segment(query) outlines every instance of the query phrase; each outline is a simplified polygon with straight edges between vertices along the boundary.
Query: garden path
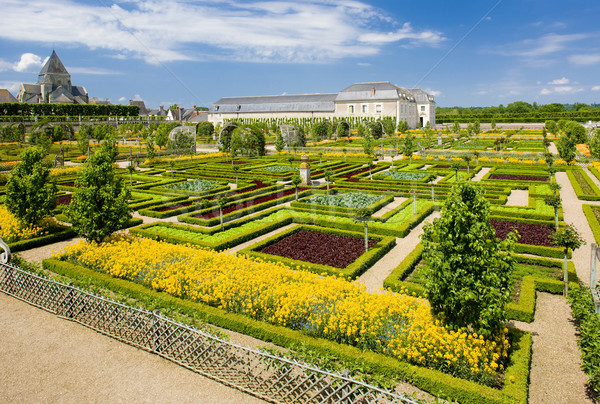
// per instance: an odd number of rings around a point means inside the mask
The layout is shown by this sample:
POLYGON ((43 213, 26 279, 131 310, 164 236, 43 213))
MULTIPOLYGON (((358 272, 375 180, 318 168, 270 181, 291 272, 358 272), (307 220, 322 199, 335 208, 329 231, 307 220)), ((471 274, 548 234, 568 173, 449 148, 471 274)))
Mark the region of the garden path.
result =
POLYGON ((507 199, 506 206, 528 206, 529 198, 529 190, 522 190, 512 189, 510 194, 507 199))
POLYGON ((382 216, 386 213, 397 207, 407 200, 409 198, 401 197, 394 197, 394 201, 386 205, 378 211, 372 214, 372 217, 377 218, 382 216))
POLYGON ((479 181, 492 169, 489 167, 483 167, 472 179, 472 181, 479 181))
POLYGON ((233 402, 262 403, 259 399, 190 371, 174 363, 101 334, 73 322, 66 321, 17 299, 0 293, 0 327, 2 331, 0 335, 0 378, 3 382, 0 391, 0 402, 141 402, 164 403, 172 402, 189 403, 229 403, 233 402))
POLYGON ((420 236, 423 226, 426 222, 431 222, 434 218, 439 217, 439 212, 435 211, 426 218, 405 237, 396 239, 397 245, 359 277, 358 281, 364 284, 368 292, 373 293, 378 292, 383 286, 383 281, 393 270, 416 246, 420 241, 420 236))

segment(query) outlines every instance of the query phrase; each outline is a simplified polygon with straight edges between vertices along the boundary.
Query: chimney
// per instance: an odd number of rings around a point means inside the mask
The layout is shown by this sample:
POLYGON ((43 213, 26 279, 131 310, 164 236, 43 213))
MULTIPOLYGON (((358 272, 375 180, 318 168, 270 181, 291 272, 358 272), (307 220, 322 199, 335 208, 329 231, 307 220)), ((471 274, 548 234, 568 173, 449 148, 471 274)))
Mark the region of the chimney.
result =
POLYGON ((371 87, 371 96, 374 97, 375 95, 375 87, 371 87))

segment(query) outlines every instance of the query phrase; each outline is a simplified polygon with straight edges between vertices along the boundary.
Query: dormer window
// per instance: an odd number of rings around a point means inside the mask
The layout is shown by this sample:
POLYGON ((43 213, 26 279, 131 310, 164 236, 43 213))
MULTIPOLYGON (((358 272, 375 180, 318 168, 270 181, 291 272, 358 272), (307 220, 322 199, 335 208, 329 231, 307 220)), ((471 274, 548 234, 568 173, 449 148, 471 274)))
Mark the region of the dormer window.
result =
POLYGON ((237 111, 240 111, 241 110, 241 106, 239 103, 237 106, 237 111))

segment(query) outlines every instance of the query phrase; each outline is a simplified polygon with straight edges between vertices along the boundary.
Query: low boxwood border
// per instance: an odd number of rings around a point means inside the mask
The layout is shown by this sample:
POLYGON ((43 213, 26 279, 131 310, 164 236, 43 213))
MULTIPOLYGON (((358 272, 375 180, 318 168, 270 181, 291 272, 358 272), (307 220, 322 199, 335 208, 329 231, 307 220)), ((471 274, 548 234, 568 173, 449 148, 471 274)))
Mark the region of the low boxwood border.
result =
POLYGON ((12 252, 17 252, 39 247, 57 242, 66 240, 75 237, 76 235, 75 231, 70 227, 59 225, 48 235, 13 242, 8 244, 12 252))
POLYGON ((600 244, 600 223, 597 218, 593 211, 594 207, 600 208, 600 206, 595 205, 583 204, 582 207, 584 213, 587 219, 589 225, 593 233, 596 243, 600 244))
MULTIPOLYGON (((557 280, 527 275, 521 279, 521 291, 518 303, 510 302, 507 306, 507 318, 520 321, 529 322, 533 321, 536 301, 536 291, 546 292, 556 294, 562 293, 564 285, 563 280, 557 280)), ((423 252, 423 247, 420 242, 383 281, 383 286, 388 289, 397 292, 401 292, 404 290, 415 295, 425 297, 425 291, 422 285, 418 283, 403 280, 414 270, 421 260, 423 252)), ((556 266, 562 269, 562 262, 543 258, 532 257, 516 255, 516 260, 520 263, 547 266, 556 266)), ((573 263, 569 260, 568 265, 569 288, 578 288, 578 279, 575 267, 573 263)))
POLYGON ((364 234, 336 229, 304 225, 299 225, 268 238, 238 252, 238 255, 245 255, 259 258, 266 261, 281 262, 293 268, 302 268, 318 274, 326 274, 336 276, 342 276, 347 279, 351 280, 361 275, 384 255, 392 249, 396 244, 395 238, 369 234, 369 238, 378 240, 377 244, 370 249, 345 268, 337 268, 326 265, 316 264, 258 252, 261 249, 293 234, 302 230, 314 231, 323 233, 341 235, 355 237, 363 239, 364 234))
POLYGON ((600 190, 591 179, 579 166, 577 170, 582 178, 592 190, 595 194, 586 194, 581 187, 580 183, 575 177, 574 170, 567 170, 566 172, 572 186, 579 200, 596 201, 600 200, 600 190))
POLYGON ((499 390, 445 374, 439 371, 419 367, 390 357, 307 335, 301 332, 255 320, 241 314, 230 313, 208 305, 174 297, 162 292, 157 292, 146 287, 127 280, 119 279, 71 263, 52 258, 43 260, 43 268, 70 278, 84 285, 92 285, 125 295, 137 300, 150 301, 155 306, 181 311, 213 325, 254 337, 283 347, 292 349, 300 344, 324 356, 333 356, 341 360, 358 362, 365 372, 379 375, 396 380, 402 380, 432 394, 448 400, 469 404, 491 403, 496 404, 510 403, 523 404, 527 403, 532 340, 531 333, 509 328, 512 341, 511 355, 505 373, 506 384, 499 390))

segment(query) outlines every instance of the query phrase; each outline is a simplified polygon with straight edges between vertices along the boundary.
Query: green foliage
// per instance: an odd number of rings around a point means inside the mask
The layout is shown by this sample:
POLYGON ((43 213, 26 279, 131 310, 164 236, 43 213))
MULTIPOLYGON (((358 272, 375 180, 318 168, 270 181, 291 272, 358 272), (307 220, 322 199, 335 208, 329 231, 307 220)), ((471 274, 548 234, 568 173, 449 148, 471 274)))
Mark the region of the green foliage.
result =
POLYGON ((313 141, 317 142, 321 140, 326 139, 328 136, 328 128, 330 125, 326 122, 318 122, 314 124, 313 124, 311 129, 311 133, 313 141))
POLYGON ((591 156, 595 158, 596 159, 600 159, 600 130, 596 129, 597 130, 593 131, 590 137, 587 142, 587 145, 590 151, 591 156))
POLYGON ((564 248, 566 254, 569 249, 573 251, 586 244, 585 240, 582 237, 576 230, 573 225, 569 224, 567 226, 560 228, 551 236, 552 242, 555 246, 564 248))
POLYGON ((90 241, 101 242, 113 232, 126 226, 131 216, 131 209, 128 205, 128 201, 131 197, 129 189, 123 185, 122 178, 115 175, 115 170, 113 166, 113 153, 110 143, 104 143, 101 149, 91 156, 84 168, 79 174, 75 183, 76 189, 71 202, 65 213, 73 225, 74 230, 81 236, 90 241))
POLYGON ((214 126, 211 122, 207 121, 203 121, 198 124, 196 129, 197 131, 197 135, 203 137, 211 137, 214 133, 214 126))
POLYGON ((578 329, 578 344, 581 351, 582 367, 589 379, 588 384, 589 388, 597 394, 600 393, 600 316, 596 313, 592 295, 589 289, 582 286, 579 290, 572 291, 569 297, 569 300, 578 329))
POLYGON ((167 142, 167 148, 171 150, 183 150, 188 151, 194 144, 194 138, 188 134, 182 131, 179 131, 174 134, 173 139, 167 142))
POLYGON ((582 125, 578 123, 573 121, 568 121, 564 126, 564 130, 567 136, 571 138, 574 143, 577 144, 585 143, 587 139, 586 134, 586 130, 582 125))
POLYGON ((576 144, 571 137, 566 135, 562 135, 556 145, 560 157, 568 163, 568 164, 575 159, 576 153, 576 144))
POLYGON ((441 211, 441 217, 425 225, 422 240, 424 247, 424 258, 427 264, 425 289, 434 313, 440 315, 447 324, 453 327, 471 327, 481 333, 488 335, 497 331, 506 319, 506 306, 510 299, 510 273, 513 267, 513 251, 516 235, 512 233, 503 241, 498 240, 490 223, 490 208, 481 188, 469 182, 454 185, 441 211))
POLYGON ((30 225, 37 225, 44 217, 48 216, 55 205, 55 201, 57 189, 56 184, 50 181, 49 174, 49 170, 43 162, 44 152, 39 148, 26 148, 19 156, 20 162, 12 171, 6 186, 6 198, 5 203, 8 210, 21 222, 30 225))
POLYGON ((403 154, 411 159, 412 159, 412 155, 416 150, 416 146, 415 139, 413 135, 409 133, 405 138, 404 140, 403 147, 403 154))
POLYGON ((275 147, 275 148, 278 153, 280 152, 284 149, 285 145, 282 134, 278 131, 276 136, 275 147))
POLYGON ((374 141, 373 137, 369 131, 365 135, 363 143, 363 149, 364 153, 368 156, 370 156, 374 154, 374 141))
POLYGON ((114 138, 116 135, 116 130, 114 126, 106 124, 107 123, 102 123, 102 124, 95 126, 93 130, 93 135, 95 139, 99 141, 110 138, 114 138))

